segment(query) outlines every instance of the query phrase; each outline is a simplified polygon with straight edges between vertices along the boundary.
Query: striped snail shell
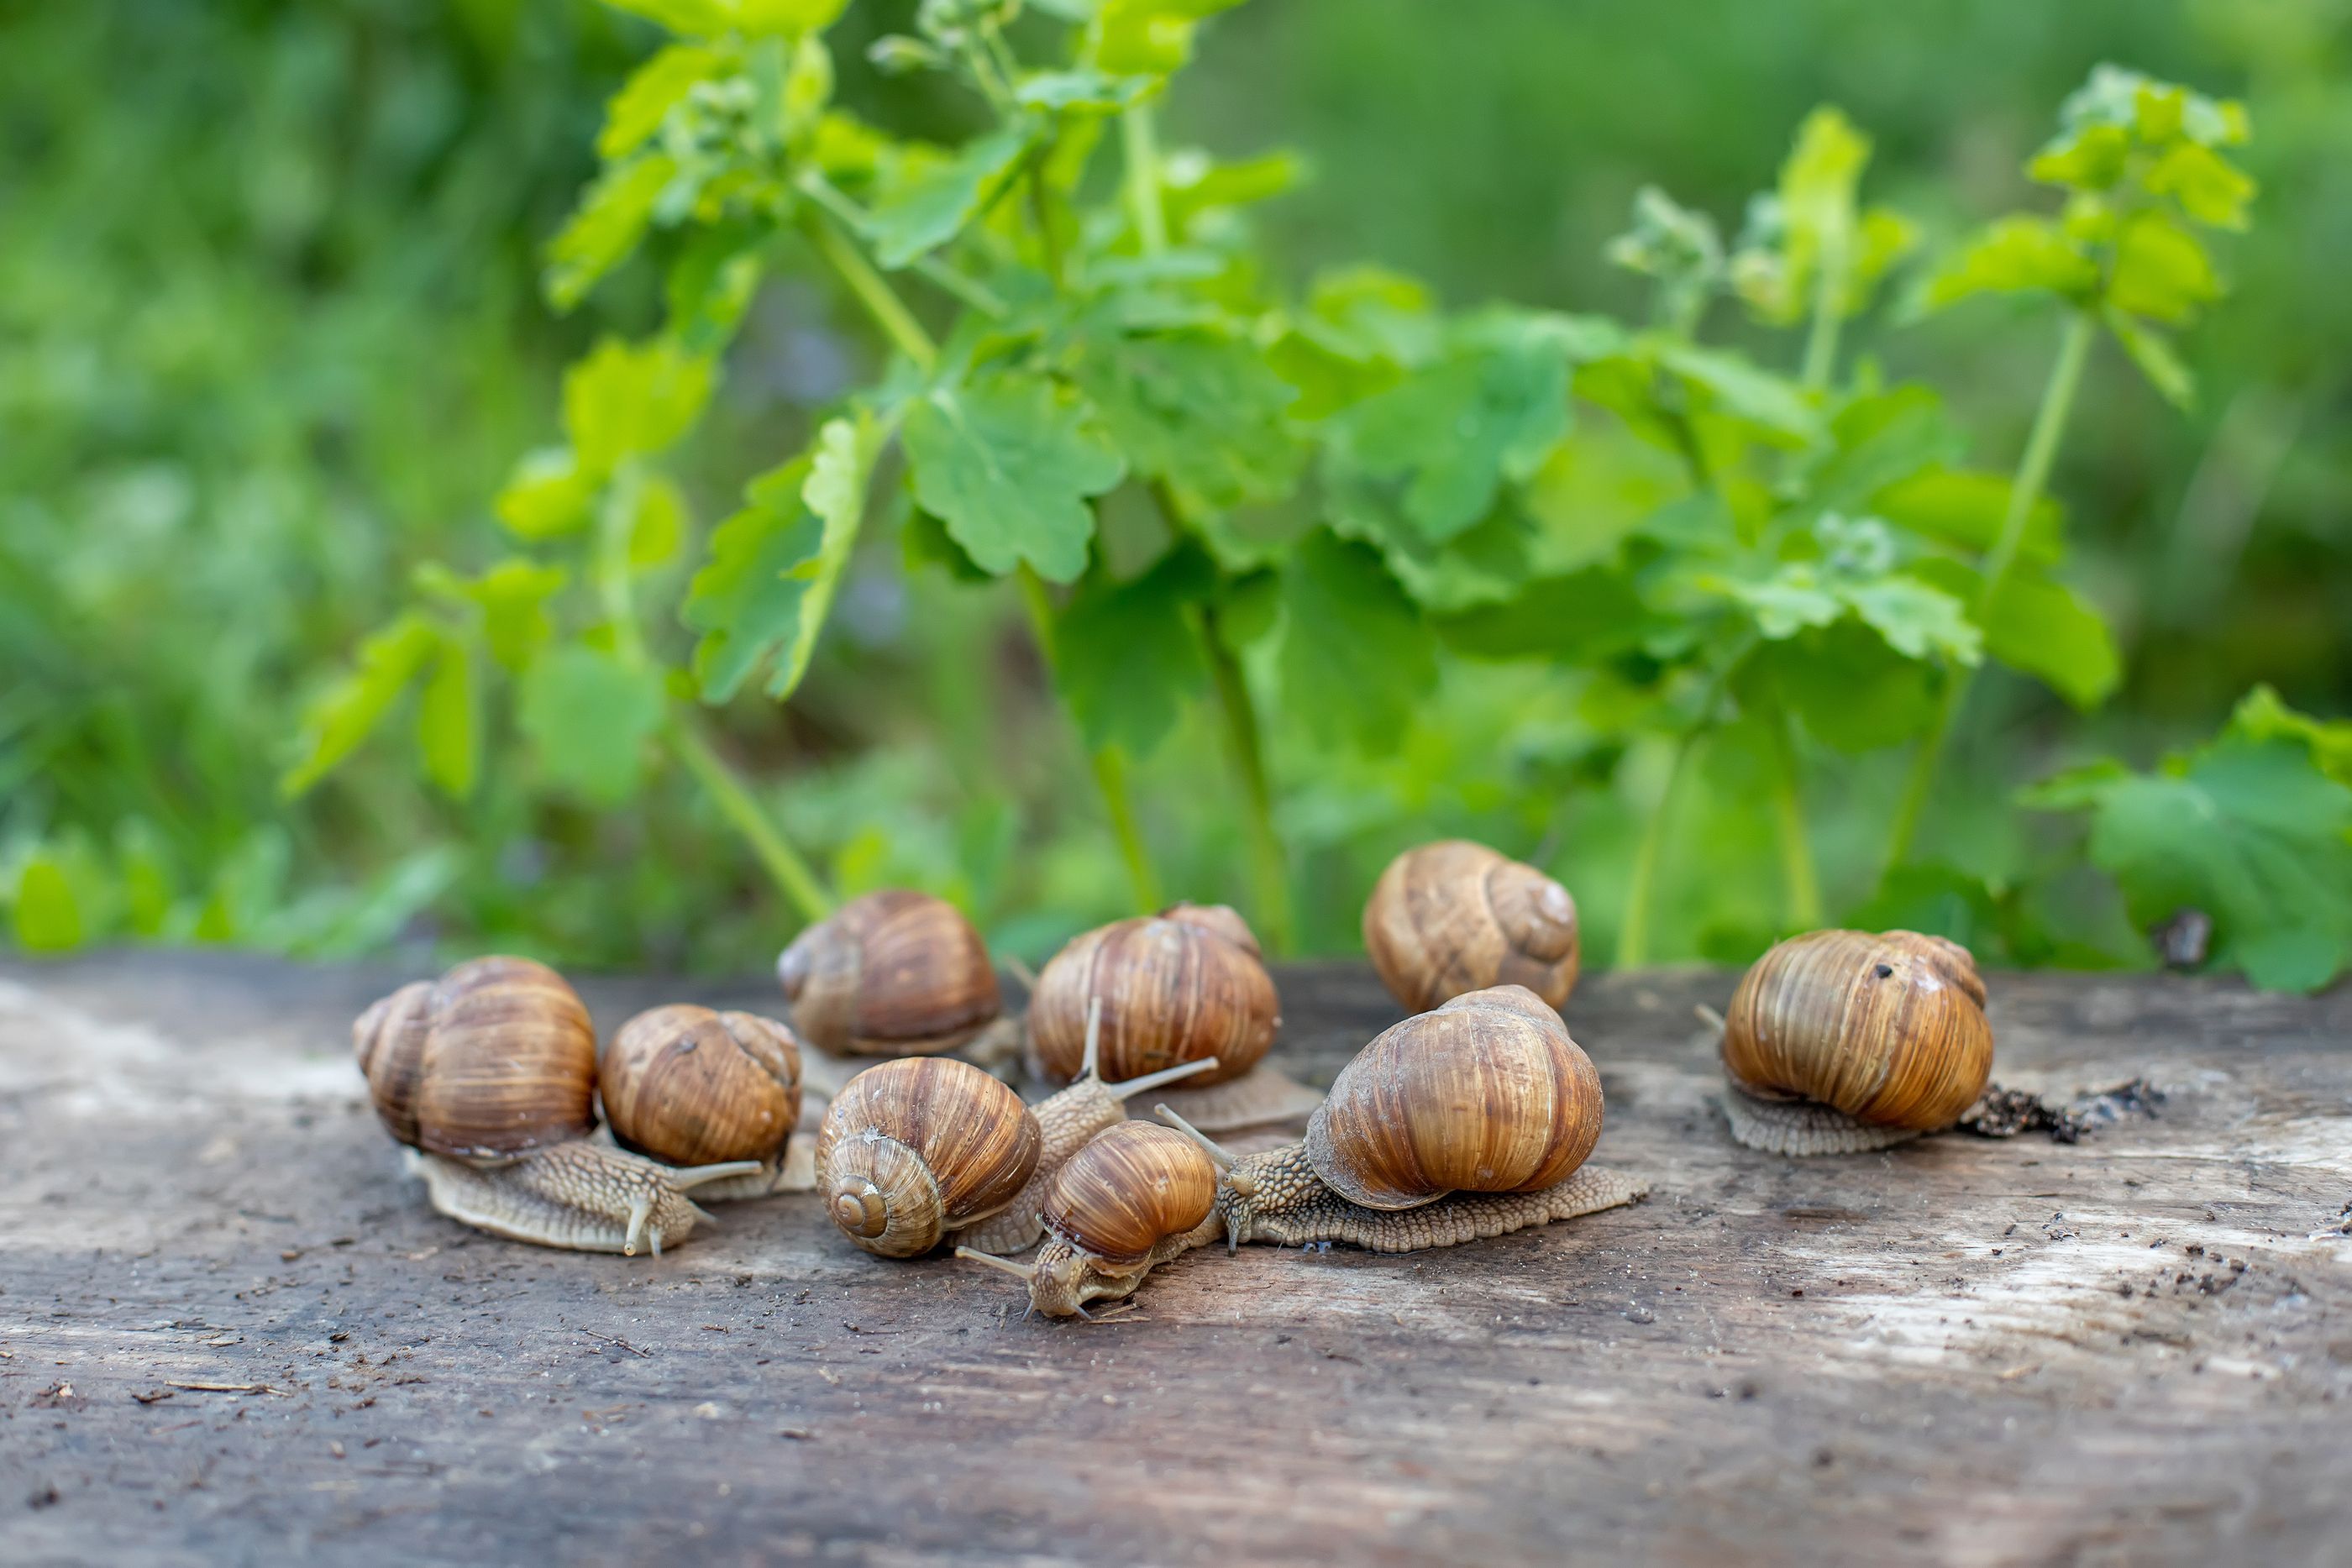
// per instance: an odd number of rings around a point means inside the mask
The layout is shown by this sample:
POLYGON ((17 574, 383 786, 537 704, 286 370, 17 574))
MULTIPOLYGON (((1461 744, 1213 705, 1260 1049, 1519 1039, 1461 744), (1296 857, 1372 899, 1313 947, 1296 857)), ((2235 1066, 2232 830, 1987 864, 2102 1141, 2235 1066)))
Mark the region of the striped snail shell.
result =
POLYGON ((1473 841, 1448 839, 1408 850, 1391 862, 1377 883, 1364 913, 1363 935, 1369 955, 1385 984, 1404 1007, 1423 1011, 1466 992, 1507 983, 1526 986, 1556 1009, 1570 996, 1580 968, 1576 904, 1562 885, 1535 868, 1473 841))
POLYGON ((1826 1105, 1868 1126, 1915 1132, 1937 1131, 1953 1124, 1984 1091, 1991 1066, 1994 1040, 1984 1011, 1987 992, 1969 950, 1945 938, 1899 930, 1878 934, 1827 929, 1793 937, 1771 948, 1744 975, 1726 1015, 1720 1057, 1732 1087, 1766 1103, 1795 1096, 1826 1105))
POLYGON ((604 1048, 598 1074, 604 1112, 615 1139, 625 1147, 679 1166, 775 1158, 797 1124, 801 1109, 800 1051, 793 1033, 780 1023, 754 1015, 682 1004, 659 1007, 636 1015, 620 1027, 604 1048))
POLYGON ((513 1155, 585 1136, 592 1131, 597 1051, 589 1015, 574 990, 552 969, 527 958, 490 956, 458 964, 436 981, 412 982, 371 1006, 353 1024, 354 1051, 382 1123, 396 1141, 429 1153, 468 1159, 513 1155))
POLYGON ((1040 973, 1027 1015, 1032 1053, 1039 1074, 1055 1082, 1066 1082, 1083 1071, 1088 1008, 1098 998, 1103 1008, 1099 1063, 1104 1077, 1119 1080, 1138 1078, 1179 1064, 1215 1056, 1219 1066, 1189 1081, 1191 1088, 1221 1082, 1247 1073, 1268 1051, 1279 1024, 1277 996, 1255 937, 1238 914, 1227 906, 1179 904, 1157 915, 1123 920, 1083 934, 1063 947, 1040 973))
POLYGON ((877 1064, 852 1078, 829 1105, 814 1149, 818 1187, 836 1225, 860 1248, 885 1257, 915 1257, 934 1248, 948 1231, 972 1225, 1006 1207, 1022 1190, 1039 1157, 1041 1134, 1037 1120, 1012 1089, 976 1066, 952 1058, 914 1057, 877 1064))
POLYGON ((1601 1132, 1603 1106, 1599 1073, 1551 1008, 1522 986, 1502 986, 1469 993, 1384 1030, 1341 1070, 1323 1104, 1309 1120, 1304 1149, 1318 1176, 1342 1197, 1372 1210, 1400 1210, 1428 1204, 1450 1192, 1525 1193, 1561 1183, 1589 1157, 1601 1132))
POLYGON ((1039 1213, 1048 1232, 1079 1250, 1115 1263, 1139 1263, 1167 1238, 1198 1228, 1214 1207, 1218 1173, 1210 1158, 1195 1142, 1166 1126, 1128 1120, 1100 1132, 1059 1169, 1050 1186, 1039 1213))
POLYGON ((1003 1007, 998 981, 986 945, 960 910, 943 899, 908 889, 885 889, 851 900, 827 919, 801 933, 778 958, 777 977, 792 1007, 792 1024, 804 1041, 834 1054, 898 1056, 946 1052, 967 1043, 997 1018, 1003 1007))

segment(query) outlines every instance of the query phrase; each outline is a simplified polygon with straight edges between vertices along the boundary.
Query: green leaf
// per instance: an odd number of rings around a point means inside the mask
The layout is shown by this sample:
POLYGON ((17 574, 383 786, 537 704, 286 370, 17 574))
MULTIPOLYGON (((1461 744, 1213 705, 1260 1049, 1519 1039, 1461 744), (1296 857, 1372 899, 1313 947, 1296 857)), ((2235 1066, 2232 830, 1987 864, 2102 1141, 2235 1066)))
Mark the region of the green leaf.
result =
POLYGON ((1016 123, 971 141, 945 161, 931 165, 889 191, 870 213, 866 229, 879 264, 888 269, 901 268, 951 240, 989 204, 1028 152, 1032 137, 1026 124, 1016 123))
MULTIPOLYGON (((2007 475, 1938 466, 1881 488, 1870 500, 1871 510, 1887 521, 1922 538, 1984 554, 1997 542, 2009 502, 2012 481, 2007 475)), ((2058 503, 2045 497, 2039 499, 2028 518, 2017 556, 2020 563, 2049 563, 2060 557, 2064 512, 2058 503)))
POLYGON ((2226 730, 2214 743, 2154 774, 2078 773, 2036 799, 2062 798, 2086 804, 2094 814, 2090 858, 2116 879, 2134 920, 2145 929, 2189 906, 2202 910, 2215 921, 2214 967, 2240 968, 2263 988, 2311 991, 2329 984, 2352 959, 2352 789, 2320 772, 2305 745, 2284 737, 2262 739, 2226 730))
POLYGON ((424 686, 419 708, 418 738, 428 779, 455 800, 470 797, 478 780, 480 747, 476 673, 471 646, 464 638, 445 634, 432 672, 424 686))
POLYGON ((1214 510, 1288 495, 1304 460, 1304 446, 1289 429, 1286 413, 1297 392, 1267 368, 1261 355, 1247 342, 1200 333, 1174 335, 1092 335, 1084 341, 1073 375, 1138 473, 1167 482, 1186 503, 1214 510))
POLYGON ((2168 339, 2111 305, 2101 315, 2131 360, 2161 395, 2177 408, 2189 408, 2194 401, 2194 376, 2179 356, 2168 339))
POLYGON ((737 26, 751 36, 774 35, 797 37, 816 33, 831 26, 844 13, 848 0, 731 0, 737 26))
POLYGON ((698 416, 712 387, 712 362, 661 337, 635 345, 607 337, 566 372, 563 390, 564 422, 579 469, 600 479, 628 456, 658 453, 682 436, 698 416))
POLYGON ((918 502, 943 521, 950 536, 984 570, 1003 576, 1025 560, 1050 581, 1072 582, 1085 569, 1094 519, 1087 499, 1114 487, 1125 474, 1125 460, 1092 423, 1080 402, 1047 379, 1000 371, 964 383, 936 388, 908 405, 902 439, 918 502))
POLYGON ((353 668, 335 682, 307 711, 300 747, 301 759, 281 778, 281 792, 290 798, 305 792, 350 755, 378 725, 399 695, 419 673, 438 644, 441 634, 426 618, 412 611, 365 640, 353 668))
POLYGON ((1195 26, 1202 19, 1239 4, 1242 0, 1102 0, 1087 37, 1086 57, 1102 69, 1116 75, 1167 75, 1182 68, 1189 61, 1195 26))
POLYGON ((743 508, 713 532, 709 561, 695 576, 680 617, 703 636, 694 654, 694 668, 704 701, 726 702, 764 659, 777 660, 765 689, 778 702, 790 696, 803 677, 856 538, 883 433, 869 414, 832 419, 821 428, 811 453, 752 481, 743 508))
POLYGON ((596 143, 598 154, 608 162, 624 159, 654 136, 672 109, 683 102, 695 86, 719 74, 724 58, 719 50, 698 44, 672 43, 638 67, 608 102, 605 122, 596 143))
POLYGON ((36 853, 22 864, 15 892, 12 916, 16 945, 26 952, 61 952, 79 947, 86 938, 85 921, 64 865, 47 853, 36 853))
POLYGON ((493 658, 508 671, 520 671, 553 634, 546 601, 566 583, 564 569, 517 557, 499 562, 478 579, 463 579, 437 562, 425 562, 415 573, 416 583, 423 591, 445 602, 471 610, 478 616, 479 629, 493 658))
POLYGON ((605 0, 614 8, 640 16, 678 33, 693 36, 707 36, 725 31, 733 22, 731 0, 605 0))
POLYGON ((1208 673, 1190 606, 1213 586, 1207 560, 1192 549, 1178 549, 1141 577, 1124 585, 1091 580, 1062 608, 1056 626, 1056 684, 1091 751, 1115 744, 1139 758, 1147 757, 1174 727, 1185 706, 1206 690, 1208 673))
POLYGON ((1370 755, 1392 751, 1411 727, 1416 707, 1434 690, 1437 674, 1433 637, 1413 605, 1371 549, 1319 529, 1306 538, 1281 567, 1282 633, 1278 656, 1287 713, 1315 736, 1349 742, 1370 755))
POLYGON ((1475 524, 1491 510, 1505 479, 1524 483, 1569 429, 1569 363, 1557 342, 1531 332, 1521 338, 1455 352, 1342 413, 1331 425, 1334 457, 1346 468, 1371 479, 1403 481, 1402 510, 1427 540, 1441 543, 1475 524))
POLYGON ((2080 304, 2096 296, 2101 281, 2097 264, 2052 220, 2013 215, 1998 220, 1932 274, 1924 298, 1928 309, 1940 308, 1983 292, 2046 292, 2080 304))
POLYGON ((678 172, 677 162, 666 154, 650 153, 608 169, 587 189, 577 210, 550 245, 546 290, 556 309, 568 310, 579 303, 603 277, 627 258, 642 240, 656 203, 678 172))
POLYGON ((1961 664, 1976 664, 1982 656, 1984 635, 1969 619, 1961 600, 1914 577, 1891 576, 1847 588, 1843 595, 1866 625, 1876 631, 1894 650, 1915 661, 1939 658, 1961 664))
POLYGON ((2152 193, 2172 196, 2190 218, 2212 227, 2243 231, 2248 225, 2248 207, 2256 191, 2255 182, 2207 146, 2186 141, 2173 147, 2149 169, 2144 183, 2152 193))
POLYGON ((1795 382, 1769 371, 1736 354, 1702 349, 1682 341, 1661 340, 1654 347, 1657 362, 1692 385, 1705 389, 1727 413, 1803 444, 1820 440, 1824 431, 1820 413, 1795 382))
MULTIPOLYGON (((2122 661, 2111 631, 2100 614, 2073 590, 2021 559, 2010 572, 1998 601, 1989 609, 1983 630, 1984 650, 1996 661, 2042 681, 2075 707, 2087 710, 2103 702, 2120 682, 2122 661)), ((1966 603, 1974 604, 1982 589, 1980 574, 1962 562, 1947 559, 1926 559, 1914 564, 1913 571, 1966 603)))
POLYGON ((2352 786, 2352 720, 2322 721, 2287 708, 2272 686, 2262 685, 2252 688, 2235 708, 2229 724, 2230 734, 2258 741, 2284 737, 2305 747, 2315 768, 2337 783, 2352 786))
POLYGON ((569 643, 535 661, 520 684, 517 720, 549 781, 602 807, 622 804, 635 793, 642 778, 646 746, 663 721, 664 695, 660 674, 650 668, 625 662, 612 652, 581 643, 569 643))
POLYGON ((1768 643, 1754 654, 1759 677, 1769 679, 1780 702, 1794 713, 1812 737, 1841 752, 1858 754, 1900 743, 1924 732, 1937 715, 1937 680, 1933 665, 1896 653, 1874 630, 1846 618, 1832 625, 1768 643))
POLYGON ((2142 212, 2126 221, 2118 235, 2107 299, 2118 310, 2175 325, 2189 320, 2200 308, 2221 296, 2221 283, 2201 243, 2182 225, 2160 213, 2142 212))
POLYGON ((688 522, 686 498, 675 481, 664 475, 647 474, 635 487, 634 514, 629 525, 627 557, 630 567, 639 572, 655 570, 673 559, 683 546, 688 522))
POLYGON ((534 541, 558 538, 575 532, 590 520, 596 482, 580 471, 569 447, 538 449, 524 455, 493 505, 499 521, 519 538, 534 541))
POLYGON ((1136 101, 1149 83, 1133 77, 1115 78, 1097 69, 1082 68, 1034 72, 1023 77, 1015 88, 1015 100, 1024 106, 1053 111, 1085 110, 1098 112, 1115 112, 1136 101))
POLYGON ((1563 575, 1534 579, 1509 601, 1433 618, 1433 628, 1448 647, 1468 657, 1490 660, 1544 658, 1566 664, 1588 664, 1640 644, 1653 622, 1631 579, 1622 572, 1595 567, 1563 575))

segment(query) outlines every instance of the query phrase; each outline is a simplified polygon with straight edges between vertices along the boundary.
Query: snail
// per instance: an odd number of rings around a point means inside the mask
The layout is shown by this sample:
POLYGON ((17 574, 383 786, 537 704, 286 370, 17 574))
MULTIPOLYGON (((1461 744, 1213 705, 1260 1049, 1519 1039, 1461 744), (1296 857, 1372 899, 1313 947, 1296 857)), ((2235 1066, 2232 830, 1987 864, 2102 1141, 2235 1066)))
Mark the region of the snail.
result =
POLYGON ((1557 1009, 1570 993, 1580 970, 1576 904, 1564 887, 1537 869, 1473 841, 1449 839, 1410 849, 1390 862, 1376 884, 1363 915, 1363 936, 1370 960, 1391 993, 1407 1009, 1421 1012, 1469 991, 1506 984, 1523 985, 1557 1009))
POLYGON ((1769 1152, 1799 1155, 1876 1150, 1960 1122, 1987 1089, 1994 1042, 1984 1011, 1986 989, 1968 950, 1946 939, 1901 930, 1879 934, 1828 929, 1790 938, 1769 950, 1744 976, 1720 1024, 1727 1118, 1738 1142, 1769 1152))
MULTIPOLYGON (((1158 915, 1121 920, 1075 937, 1048 962, 1033 989, 1027 1020, 1032 1071, 1048 1082, 1067 1082, 1082 1070, 1089 1008, 1099 998, 1103 1009, 1099 1058, 1103 1072, 1130 1080, 1176 1064, 1214 1057, 1220 1065, 1192 1081, 1193 1090, 1241 1081, 1256 1071, 1279 1026, 1278 998, 1253 934, 1238 914, 1228 906, 1178 904, 1158 915)), ((1297 1098, 1297 1086, 1268 1073, 1237 1094, 1243 1101, 1261 1086, 1269 1096, 1297 1098)))
POLYGON ((1105 1082, 1097 1071, 1101 1008, 1098 1000, 1090 1009, 1089 1047, 1082 1078, 1033 1107, 985 1071, 953 1059, 879 1063, 853 1078, 827 1110, 815 1150, 819 1181, 835 1222, 858 1246, 884 1256, 916 1257, 949 1237, 989 1253, 1019 1251, 1039 1237, 1038 1208, 1053 1173, 1098 1133, 1125 1120, 1127 1097, 1215 1069, 1215 1059, 1188 1062, 1121 1082, 1105 1082))
POLYGON ((698 1186, 758 1171, 754 1161, 730 1161, 677 1168, 593 1141, 596 1054, 593 1029, 578 995, 553 971, 529 959, 492 956, 459 964, 436 981, 411 983, 373 1004, 353 1024, 354 1049, 379 1117, 394 1139, 414 1149, 433 1207, 450 1217, 500 1236, 550 1246, 628 1254, 682 1242, 706 1215, 685 1195, 698 1186))
POLYGON ((699 1189, 704 1202, 757 1197, 785 1190, 809 1190, 813 1174, 789 1167, 787 1150, 802 1111, 802 1055, 793 1032, 776 1021, 743 1012, 718 1012, 695 1005, 669 1005, 641 1012, 621 1026, 605 1046, 598 1065, 598 1086, 607 1124, 620 1146, 671 1166, 687 1166, 750 1160, 761 1167, 751 1174, 714 1181, 699 1189))
MULTIPOLYGON (((1081 1312, 1087 1301, 1130 1294, 1151 1266, 1223 1236, 1230 1250, 1246 1240, 1298 1246, 1339 1241, 1381 1252, 1450 1246, 1630 1203, 1646 1195, 1644 1184, 1584 1164, 1599 1134, 1603 1107, 1598 1073, 1549 1005, 1523 987, 1503 986, 1473 992, 1395 1025, 1367 1046, 1340 1073, 1301 1142, 1236 1158, 1163 1109, 1161 1117, 1188 1137, 1217 1176, 1214 1213, 1202 1218, 1185 1203, 1165 1203, 1157 1243, 1139 1258, 1128 1231, 1117 1256, 1088 1249, 1099 1230, 1048 1218, 1049 1239, 1032 1265, 980 1258, 1027 1282, 1033 1308, 1057 1316, 1081 1312)), ((1067 1210, 1079 1194, 1077 1172, 1093 1173, 1082 1150, 1056 1177, 1048 1214, 1067 1210)), ((1169 1191, 1190 1190, 1171 1174, 1169 1191)))
POLYGON ((1001 1022, 1002 1000, 998 980, 985 944, 959 909, 942 899, 911 890, 888 889, 863 894, 802 933, 783 950, 777 962, 778 979, 792 1007, 792 1021, 803 1040, 833 1055, 896 1056, 940 1054, 965 1046, 1001 1022))

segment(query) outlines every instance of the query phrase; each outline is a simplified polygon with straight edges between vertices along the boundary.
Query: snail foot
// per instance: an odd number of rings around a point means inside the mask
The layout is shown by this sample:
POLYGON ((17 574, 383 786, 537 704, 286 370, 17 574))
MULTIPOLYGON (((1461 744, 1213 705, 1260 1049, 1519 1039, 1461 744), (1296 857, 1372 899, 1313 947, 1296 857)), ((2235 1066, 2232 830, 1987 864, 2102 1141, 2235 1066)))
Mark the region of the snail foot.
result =
POLYGON ((1800 1157, 1874 1152, 1911 1141, 1921 1135, 1914 1130, 1867 1124, 1831 1106, 1801 1097, 1767 1099, 1726 1083, 1721 1104, 1734 1140, 1745 1146, 1768 1153, 1800 1157))

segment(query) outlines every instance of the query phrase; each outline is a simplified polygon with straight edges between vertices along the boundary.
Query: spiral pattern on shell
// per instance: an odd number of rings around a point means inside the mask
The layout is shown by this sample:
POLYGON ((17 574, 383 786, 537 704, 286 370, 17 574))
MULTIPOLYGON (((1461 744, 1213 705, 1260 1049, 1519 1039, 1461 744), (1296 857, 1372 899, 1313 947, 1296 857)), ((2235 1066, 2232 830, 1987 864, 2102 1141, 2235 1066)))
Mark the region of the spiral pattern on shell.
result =
POLYGON ((516 1155, 586 1135, 592 1129, 597 1048, 588 1013, 572 988, 555 971, 527 958, 490 956, 457 965, 434 982, 413 982, 372 1005, 353 1024, 354 1051, 379 1117, 395 1140, 434 1154, 478 1158, 516 1155))
POLYGON ((625 1147, 677 1166, 772 1159, 797 1124, 801 1105, 801 1053, 791 1031, 773 1020, 741 1012, 718 1012, 694 1005, 670 1005, 642 1012, 621 1026, 603 1051, 598 1076, 604 1112, 616 1141, 625 1147))
POLYGON ((1727 1013, 1720 1056, 1732 1083, 1753 1095, 1797 1095, 1832 1106, 1864 1123, 1925 1132, 1948 1127, 1979 1097, 1990 1075, 1993 1047, 1983 982, 1968 950, 1947 939, 1902 930, 1878 934, 1827 929, 1790 938, 1769 950, 1743 977, 1727 1013))
POLYGON ((1368 1208, 1393 1211, 1429 1203, 1451 1191, 1505 1193, 1538 1190, 1563 1181, 1591 1155, 1601 1127, 1603 1106, 1600 1076, 1554 1010, 1525 987, 1507 986, 1472 992, 1395 1025, 1367 1045, 1339 1074, 1324 1103, 1309 1120, 1305 1147, 1317 1176, 1339 1195, 1368 1208))
POLYGON ((954 904, 924 893, 887 888, 851 900, 827 919, 801 933, 778 958, 778 979, 792 1007, 792 1022, 803 1040, 835 1054, 896 1056, 945 1052, 968 1042, 1001 1013, 1000 986, 984 941, 954 904))
POLYGON ((836 1225, 861 1248, 886 1257, 914 1257, 932 1249, 949 1230, 969 1226, 1003 1208, 1017 1196, 1037 1162, 1042 1142, 1038 1122, 1014 1092, 979 1068, 955 1059, 924 1057, 884 1062, 855 1075, 834 1099, 821 1124, 814 1154, 818 1187, 836 1225))
POLYGON ((1370 957, 1391 993, 1408 1009, 1423 1011, 1466 992, 1503 984, 1525 985, 1555 1009, 1565 1003, 1580 971, 1579 931, 1574 900, 1560 883, 1531 866, 1470 841, 1448 840, 1418 846, 1396 857, 1382 873, 1365 908, 1362 932, 1370 957))
POLYGON ((1126 1080, 1214 1055, 1220 1065, 1187 1082, 1196 1088, 1240 1077, 1266 1054, 1280 1023, 1278 997, 1247 925, 1230 907, 1177 904, 1157 916, 1131 917, 1074 937, 1044 968, 1031 1000, 1027 1022, 1034 1066, 1049 1080, 1067 1082, 1082 1071, 1088 1003, 1098 996, 1102 1003, 1099 1070, 1107 1079, 1126 1080))
POLYGON ((1209 1156, 1191 1139, 1169 1128, 1140 1121, 1126 1121, 1105 1129, 1079 1150, 1055 1175, 1039 1211, 1046 1229, 1079 1250, 1113 1263, 1141 1262, 1160 1241, 1200 1226, 1215 1205, 1218 1172, 1209 1156))

